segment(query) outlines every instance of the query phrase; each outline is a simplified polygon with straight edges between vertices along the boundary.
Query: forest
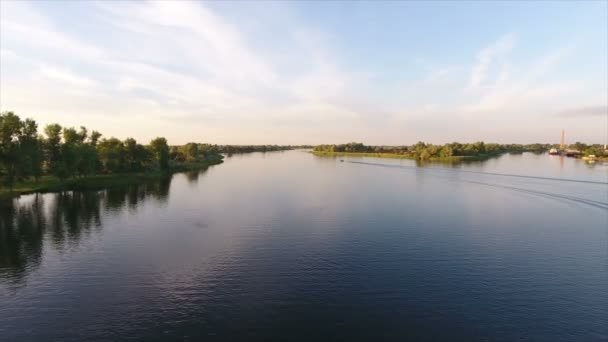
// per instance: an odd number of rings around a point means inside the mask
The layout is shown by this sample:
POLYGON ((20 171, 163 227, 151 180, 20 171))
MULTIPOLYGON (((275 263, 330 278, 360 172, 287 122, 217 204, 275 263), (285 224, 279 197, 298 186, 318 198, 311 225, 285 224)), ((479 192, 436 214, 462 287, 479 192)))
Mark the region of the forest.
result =
POLYGON ((37 184, 43 177, 48 181, 61 181, 84 178, 97 175, 140 174, 158 174, 221 163, 222 158, 216 145, 190 143, 180 146, 170 146, 164 136, 153 139, 146 145, 141 144, 132 138, 120 139, 113 137, 105 137, 99 132, 82 126, 77 129, 73 127, 63 127, 58 124, 48 124, 39 134, 38 125, 33 119, 22 119, 13 112, 2 112, 0 116, 0 191, 12 191, 15 185, 20 182, 32 181, 37 184))

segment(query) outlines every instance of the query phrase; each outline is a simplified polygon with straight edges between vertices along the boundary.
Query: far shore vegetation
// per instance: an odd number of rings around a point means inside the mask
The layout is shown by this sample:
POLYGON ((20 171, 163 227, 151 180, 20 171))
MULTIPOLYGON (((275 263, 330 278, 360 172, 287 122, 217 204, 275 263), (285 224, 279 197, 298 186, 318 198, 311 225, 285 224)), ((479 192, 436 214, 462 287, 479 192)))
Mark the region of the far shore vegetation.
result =
MULTIPOLYGON (((144 146, 132 138, 121 140, 114 137, 102 138, 102 134, 82 126, 78 129, 54 124, 45 126, 41 135, 38 130, 38 125, 33 119, 23 119, 11 112, 1 112, 0 117, 0 198, 35 192, 58 191, 88 188, 102 188, 164 177, 175 172, 199 170, 222 162, 224 154, 278 151, 313 147, 304 145, 296 146, 262 145, 218 145, 195 143, 171 146, 164 137, 157 137, 144 146)), ((481 160, 507 153, 519 153, 526 152, 543 153, 558 146, 547 144, 502 144, 478 142, 472 143, 452 143, 437 145, 420 142, 411 146, 367 146, 361 143, 352 143, 336 145, 319 145, 312 148, 315 155, 348 156, 364 156, 386 158, 412 159, 421 161, 434 160, 454 161, 465 160, 481 160)), ((571 150, 580 151, 579 155, 589 160, 608 160, 608 153, 601 145, 588 145, 578 142, 567 147, 571 150)))
MULTIPOLYGON (((521 153, 525 152, 544 153, 557 146, 549 144, 504 144, 477 142, 471 143, 461 143, 455 142, 442 145, 435 145, 422 142, 409 146, 370 146, 353 142, 348 144, 319 145, 314 147, 312 153, 316 155, 335 156, 360 156, 384 158, 409 159, 424 161, 448 161, 471 160, 482 160, 508 153, 521 153)), ((588 145, 578 142, 568 147, 579 152, 584 156, 594 155, 599 159, 608 158, 608 154, 601 145, 588 145)))
POLYGON ((32 119, 23 120, 12 112, 2 112, 0 116, 0 198, 34 192, 57 191, 87 188, 101 188, 163 177, 175 172, 203 169, 211 165, 221 163, 223 158, 217 146, 208 144, 190 143, 179 146, 170 146, 165 138, 157 137, 144 146, 132 138, 121 140, 114 137, 102 138, 102 134, 96 131, 90 131, 85 127, 76 128, 50 124, 43 129, 44 135, 38 133, 38 124, 32 119))
POLYGON ((257 152, 262 152, 283 151, 304 148, 313 148, 309 145, 247 145, 218 145, 217 148, 219 152, 224 153, 229 155, 232 154, 248 153, 257 152))

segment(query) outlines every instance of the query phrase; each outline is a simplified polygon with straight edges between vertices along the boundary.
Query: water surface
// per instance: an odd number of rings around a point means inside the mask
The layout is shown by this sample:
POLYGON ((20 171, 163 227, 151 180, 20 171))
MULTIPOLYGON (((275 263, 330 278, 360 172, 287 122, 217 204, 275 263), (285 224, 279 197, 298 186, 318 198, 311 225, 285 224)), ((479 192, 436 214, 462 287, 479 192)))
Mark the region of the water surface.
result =
POLYGON ((367 158, 321 158, 299 150, 231 156, 225 163, 201 172, 178 174, 167 180, 102 191, 31 195, 0 205, 0 339, 9 341, 304 340, 480 340, 591 341, 608 340, 608 164, 589 165, 579 160, 535 154, 506 155, 489 161, 455 165, 433 164, 417 165, 415 161, 367 158))

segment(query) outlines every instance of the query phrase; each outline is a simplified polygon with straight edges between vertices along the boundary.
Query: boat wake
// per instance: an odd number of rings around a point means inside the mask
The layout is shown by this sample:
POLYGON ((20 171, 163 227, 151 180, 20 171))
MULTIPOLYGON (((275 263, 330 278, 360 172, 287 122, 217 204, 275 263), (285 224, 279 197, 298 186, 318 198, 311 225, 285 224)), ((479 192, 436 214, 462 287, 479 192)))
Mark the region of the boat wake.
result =
POLYGON ((441 168, 426 167, 422 168, 418 167, 411 167, 399 165, 395 165, 375 163, 364 162, 354 161, 349 161, 349 163, 370 165, 382 167, 395 168, 418 170, 429 170, 461 173, 478 174, 498 176, 509 177, 546 180, 551 181, 571 182, 593 184, 607 185, 608 187, 608 182, 591 181, 574 179, 545 177, 524 175, 510 174, 496 173, 476 171, 441 168))
MULTIPOLYGON (((593 181, 544 177, 496 173, 474 171, 449 169, 445 168, 424 168, 385 164, 354 161, 349 161, 349 163, 391 168, 402 169, 417 170, 415 171, 426 170, 441 171, 455 173, 460 173, 479 174, 495 176, 512 177, 544 180, 551 181, 557 181, 572 182, 592 184, 608 185, 608 183, 593 181)), ((482 185, 490 187, 510 190, 549 198, 565 200, 583 204, 591 206, 608 211, 608 202, 604 202, 585 198, 542 191, 521 188, 510 186, 463 179, 459 179, 459 181, 467 183, 482 185)), ((444 178, 444 176, 435 175, 433 176, 444 178)))
POLYGON ((509 190, 538 195, 551 198, 563 199, 596 207, 601 209, 608 210, 608 203, 584 198, 541 191, 533 190, 501 185, 481 182, 464 180, 464 182, 475 184, 483 185, 496 188, 508 189, 509 190))

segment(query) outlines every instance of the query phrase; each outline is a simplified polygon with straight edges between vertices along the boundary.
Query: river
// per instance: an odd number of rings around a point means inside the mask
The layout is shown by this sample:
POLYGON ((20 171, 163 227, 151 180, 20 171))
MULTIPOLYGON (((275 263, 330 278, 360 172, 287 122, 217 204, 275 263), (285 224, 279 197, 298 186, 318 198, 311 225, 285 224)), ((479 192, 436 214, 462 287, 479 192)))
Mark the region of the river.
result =
POLYGON ((0 341, 75 341, 322 340, 478 340, 591 341, 608 340, 608 164, 589 165, 580 160, 528 153, 503 156, 482 162, 450 165, 437 163, 420 165, 410 160, 317 157, 303 151, 237 154, 202 172, 177 174, 166 180, 101 191, 29 195, 1 204, 0 213, 0 341))

